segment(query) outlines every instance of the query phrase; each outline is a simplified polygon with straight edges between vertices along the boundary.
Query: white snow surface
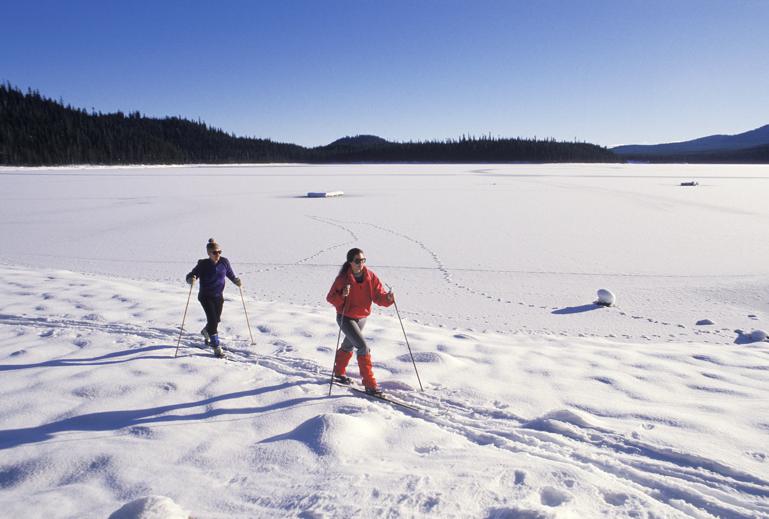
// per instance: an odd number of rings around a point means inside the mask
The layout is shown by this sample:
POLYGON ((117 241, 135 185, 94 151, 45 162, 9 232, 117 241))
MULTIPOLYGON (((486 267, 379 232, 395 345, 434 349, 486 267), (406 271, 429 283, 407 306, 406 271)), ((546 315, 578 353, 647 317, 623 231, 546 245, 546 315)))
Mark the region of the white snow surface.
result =
POLYGON ((171 499, 164 496, 147 496, 130 502, 109 516, 109 519, 188 519, 190 515, 171 499))
MULTIPOLYGON (((769 310, 769 166, 561 165, 288 165, 104 168, 0 168, 0 508, 3 517, 108 517, 122 508, 128 518, 163 509, 197 518, 254 517, 397 517, 566 518, 769 517, 769 345, 750 331, 766 329, 769 310), (335 386, 330 397, 328 382, 338 330, 325 295, 349 247, 363 248, 370 268, 393 288, 424 391, 420 388, 395 309, 375 309, 364 330, 384 392, 419 409, 415 412, 335 386), (243 295, 229 283, 220 330, 228 357, 222 361, 200 346, 204 316, 193 294, 179 349, 175 356, 188 290, 183 278, 214 236, 244 283, 243 295), (612 308, 592 304, 600 287, 609 287, 620 296, 612 308), (306 192, 341 189, 345 198, 307 199, 306 192), (680 190, 680 180, 695 178, 697 190, 680 190)), ((359 382, 354 359, 348 372, 359 382)))

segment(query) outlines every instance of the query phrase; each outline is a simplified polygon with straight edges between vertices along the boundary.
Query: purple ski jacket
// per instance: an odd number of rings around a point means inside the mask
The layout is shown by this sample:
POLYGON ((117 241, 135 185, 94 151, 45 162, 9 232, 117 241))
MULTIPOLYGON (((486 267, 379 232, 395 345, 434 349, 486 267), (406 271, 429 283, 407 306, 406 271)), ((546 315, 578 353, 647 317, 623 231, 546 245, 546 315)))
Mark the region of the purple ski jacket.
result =
POLYGON ((210 296, 218 296, 222 294, 225 286, 225 276, 235 283, 236 277, 228 260, 224 257, 220 257, 219 261, 215 264, 208 258, 199 260, 196 266, 186 275, 187 281, 194 275, 200 280, 199 288, 199 295, 210 296))

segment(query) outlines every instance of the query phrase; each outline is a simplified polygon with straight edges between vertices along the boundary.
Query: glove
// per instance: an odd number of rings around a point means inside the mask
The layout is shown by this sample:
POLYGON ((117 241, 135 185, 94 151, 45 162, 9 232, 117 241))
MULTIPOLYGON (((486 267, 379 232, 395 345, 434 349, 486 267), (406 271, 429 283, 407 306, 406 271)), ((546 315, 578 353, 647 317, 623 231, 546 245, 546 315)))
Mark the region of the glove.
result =
POLYGON ((188 283, 191 287, 195 279, 197 279, 196 276, 187 276, 186 279, 187 285, 188 283))
POLYGON ((242 282, 240 278, 235 278, 234 283, 236 286, 241 287, 242 287, 242 282))

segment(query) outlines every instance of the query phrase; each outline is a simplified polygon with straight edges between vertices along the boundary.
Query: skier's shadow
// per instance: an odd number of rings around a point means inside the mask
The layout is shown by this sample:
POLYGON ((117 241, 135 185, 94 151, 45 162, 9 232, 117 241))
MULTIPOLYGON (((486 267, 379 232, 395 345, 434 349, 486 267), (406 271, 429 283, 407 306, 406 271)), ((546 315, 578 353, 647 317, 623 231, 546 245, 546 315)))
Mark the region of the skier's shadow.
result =
POLYGON ((318 400, 327 400, 329 396, 303 397, 280 401, 269 405, 238 408, 210 408, 213 404, 224 401, 257 396, 263 394, 306 384, 318 384, 311 381, 299 381, 220 395, 196 401, 141 409, 95 412, 72 417, 36 427, 0 430, 0 450, 7 449, 27 444, 42 442, 54 438, 57 433, 76 431, 114 431, 132 427, 181 421, 203 420, 221 416, 255 414, 271 412, 318 400), (201 407, 200 411, 189 414, 169 414, 175 411, 201 407))
POLYGON ((122 363, 137 360, 166 360, 174 357, 170 355, 135 355, 138 354, 167 349, 175 349, 175 346, 169 345, 157 345, 139 348, 123 350, 109 353, 101 356, 86 358, 77 358, 57 359, 31 364, 4 364, 0 365, 0 372, 34 368, 47 367, 82 366, 91 365, 105 365, 122 363), (116 360, 114 360, 120 357, 129 357, 116 360))
POLYGON ((559 315, 564 315, 582 313, 599 309, 603 307, 594 303, 578 306, 561 308, 553 311, 552 314, 559 315))

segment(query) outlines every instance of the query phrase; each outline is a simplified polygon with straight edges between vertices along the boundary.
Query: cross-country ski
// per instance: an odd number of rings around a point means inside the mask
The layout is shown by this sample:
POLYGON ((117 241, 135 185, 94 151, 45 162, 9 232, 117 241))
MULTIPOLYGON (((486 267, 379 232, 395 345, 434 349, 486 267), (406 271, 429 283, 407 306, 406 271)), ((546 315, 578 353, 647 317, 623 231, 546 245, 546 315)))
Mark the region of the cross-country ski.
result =
POLYGON ((395 398, 389 394, 383 392, 375 393, 367 392, 366 390, 351 384, 345 384, 337 382, 333 382, 335 386, 347 389, 359 394, 364 395, 367 397, 385 402, 395 406, 413 411, 422 413, 426 412, 425 410, 412 405, 395 398))

